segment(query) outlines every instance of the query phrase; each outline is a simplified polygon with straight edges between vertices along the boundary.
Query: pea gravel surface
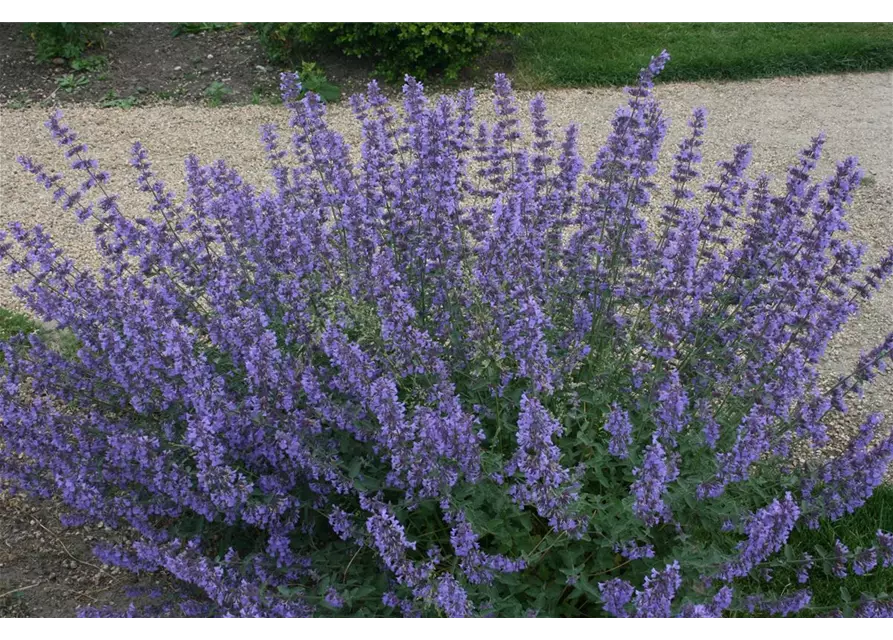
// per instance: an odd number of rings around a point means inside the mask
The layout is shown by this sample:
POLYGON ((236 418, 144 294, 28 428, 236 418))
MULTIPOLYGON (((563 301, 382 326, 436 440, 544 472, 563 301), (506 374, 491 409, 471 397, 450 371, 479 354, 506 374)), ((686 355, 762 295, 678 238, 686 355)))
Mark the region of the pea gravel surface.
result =
MULTIPOLYGON (((745 82, 712 82, 661 84, 655 90, 671 123, 659 177, 664 191, 676 143, 685 135, 688 116, 694 106, 705 106, 709 113, 703 165, 707 177, 714 174, 716 161, 729 157, 733 146, 744 141, 754 143, 752 177, 765 170, 773 176, 775 188, 783 188, 785 169, 814 135, 824 131, 828 138, 818 175, 823 177, 833 170, 834 162, 852 154, 859 157, 868 178, 859 190, 849 216, 852 238, 868 243, 867 263, 876 260, 893 241, 893 72, 768 79, 745 82)), ((288 118, 284 107, 260 106, 219 107, 162 105, 125 110, 76 105, 67 109, 66 120, 90 146, 91 153, 112 176, 112 189, 120 193, 123 210, 142 213, 147 203, 133 186, 134 172, 128 165, 130 146, 139 139, 148 149, 158 175, 177 191, 182 187, 183 157, 193 153, 207 163, 222 157, 252 182, 270 185, 257 132, 261 124, 272 122, 284 127, 288 118)), ((51 198, 16 162, 17 155, 26 152, 49 167, 65 170, 64 160, 43 126, 49 109, 34 107, 20 110, 0 109, 0 225, 16 220, 29 224, 40 223, 80 264, 97 264, 91 231, 54 204, 51 198)), ((580 125, 581 153, 589 162, 609 132, 614 109, 626 99, 618 88, 546 90, 550 117, 557 128, 574 122, 580 125)), ((861 351, 875 346, 893 327, 893 286, 891 282, 831 344, 823 367, 828 378, 849 372, 861 351)), ((868 388, 865 398, 855 404, 852 412, 835 425, 833 450, 843 447, 865 412, 885 409, 893 420, 893 375, 887 375, 868 388)), ((329 106, 329 121, 356 149, 360 130, 346 102, 329 106)), ((22 309, 11 290, 11 278, 0 274, 0 306, 22 309)), ((490 93, 479 91, 481 114, 490 115, 490 93)), ((533 94, 521 92, 517 97, 525 103, 533 94)))

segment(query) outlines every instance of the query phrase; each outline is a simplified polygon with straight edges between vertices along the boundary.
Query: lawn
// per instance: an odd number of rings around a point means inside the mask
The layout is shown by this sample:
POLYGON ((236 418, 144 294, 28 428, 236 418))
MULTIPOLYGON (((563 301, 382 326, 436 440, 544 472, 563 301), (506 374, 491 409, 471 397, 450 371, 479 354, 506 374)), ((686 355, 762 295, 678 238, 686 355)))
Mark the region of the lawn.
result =
MULTIPOLYGON (((46 325, 42 324, 31 317, 25 314, 0 307, 0 342, 6 342, 18 335, 36 333, 47 343, 55 347, 66 357, 73 357, 81 346, 70 330, 61 331, 48 329, 46 325)), ((2 351, 0 353, 0 364, 5 361, 2 351)))
POLYGON ((4 308, 0 307, 0 341, 6 341, 20 333, 32 333, 40 328, 38 324, 28 316, 21 313, 8 310, 4 308))
POLYGON ((660 76, 661 81, 688 81, 704 79, 738 80, 763 77, 891 69, 893 65, 893 23, 534 23, 525 26, 514 45, 515 79, 520 86, 535 88, 628 84, 650 56, 665 48, 672 55, 672 62, 660 76))

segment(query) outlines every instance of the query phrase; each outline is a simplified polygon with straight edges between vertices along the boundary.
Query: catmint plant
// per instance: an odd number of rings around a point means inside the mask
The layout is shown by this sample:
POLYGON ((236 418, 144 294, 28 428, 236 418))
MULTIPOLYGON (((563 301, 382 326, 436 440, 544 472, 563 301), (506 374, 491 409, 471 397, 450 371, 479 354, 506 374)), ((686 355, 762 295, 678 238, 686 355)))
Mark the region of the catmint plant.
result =
MULTIPOLYGON (((846 452, 824 456, 828 421, 893 359, 893 334, 830 386, 818 374, 828 342, 893 273, 893 250, 877 264, 864 265, 865 247, 846 239, 846 214, 863 174, 854 158, 845 158, 827 178, 815 175, 825 137, 809 140, 782 180, 748 173, 752 148, 739 144, 713 165, 702 155, 710 114, 696 108, 668 170, 670 190, 657 191, 658 158, 670 124, 654 94, 653 80, 669 59, 664 52, 643 69, 594 159, 578 154, 579 127, 554 128, 542 95, 523 106, 504 75, 496 75, 490 120, 480 118, 476 93, 431 97, 408 76, 400 105, 391 104, 374 82, 349 102, 363 138, 354 149, 326 122, 326 105, 289 73, 282 76, 282 96, 291 116, 287 133, 266 125, 260 137, 272 178, 268 187, 250 184, 227 162, 186 158, 184 193, 175 195, 154 174, 149 150, 135 143, 131 160, 136 186, 150 201, 149 211, 125 210, 87 146, 56 112, 46 124, 69 166, 65 176, 24 155, 19 160, 75 223, 91 226, 102 267, 76 265, 41 227, 11 223, 0 238, 0 253, 20 299, 34 315, 71 334, 75 346, 63 351, 37 334, 4 343, 0 393, 0 477, 8 490, 63 502, 69 523, 100 521, 133 532, 133 542, 94 550, 101 561, 137 572, 168 572, 183 591, 148 614, 247 616, 720 616, 752 612, 779 616, 810 612, 812 575, 867 575, 893 563, 891 533, 880 531, 872 549, 791 549, 791 534, 857 510, 880 483, 893 458, 893 435, 880 416, 870 416, 846 452), (796 591, 774 591, 773 568, 796 573, 796 591), (789 454, 795 446, 815 449, 804 463, 789 454)), ((868 598, 840 613, 879 616, 893 609, 890 600, 868 598)))

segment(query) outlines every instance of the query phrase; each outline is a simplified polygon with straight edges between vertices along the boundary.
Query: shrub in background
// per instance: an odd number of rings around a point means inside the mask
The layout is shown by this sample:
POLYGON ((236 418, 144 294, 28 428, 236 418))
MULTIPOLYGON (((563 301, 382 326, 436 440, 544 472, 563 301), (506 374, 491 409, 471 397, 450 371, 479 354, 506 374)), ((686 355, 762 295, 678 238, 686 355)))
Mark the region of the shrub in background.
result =
POLYGON ((302 93, 312 92, 318 96, 323 102, 336 102, 340 100, 341 96, 341 91, 338 86, 329 81, 323 69, 316 63, 306 61, 301 63, 299 76, 301 79, 302 93))
POLYGON ((171 33, 174 38, 185 34, 201 34, 211 32, 231 30, 238 27, 240 23, 177 23, 171 33))
POLYGON ((46 61, 59 57, 69 60, 79 58, 88 47, 104 47, 104 29, 109 23, 57 23, 41 22, 39 23, 27 23, 23 25, 24 32, 36 43, 36 53, 39 60, 46 61))
MULTIPOLYGON (((0 245, 10 273, 31 276, 16 292, 35 314, 74 333, 80 348, 67 358, 35 336, 5 344, 0 403, 0 473, 12 490, 59 498, 71 509, 70 523, 92 520, 132 527, 140 536, 131 546, 96 548, 98 558, 135 571, 167 571, 193 587, 168 611, 191 615, 508 615, 718 616, 750 611, 781 615, 810 610, 810 576, 870 574, 893 564, 893 535, 879 530, 871 548, 802 551, 786 544, 792 531, 817 527, 860 508, 893 460, 893 435, 872 415, 844 453, 799 463, 791 448, 826 444, 825 420, 882 370, 893 352, 893 336, 864 356, 851 374, 823 388, 816 368, 829 340, 893 271, 893 251, 866 270, 862 247, 839 236, 862 171, 847 157, 826 180, 812 177, 825 140, 819 135, 801 153, 777 192, 767 176, 746 177, 752 150, 741 144, 700 185, 706 112, 696 108, 670 171, 673 187, 663 204, 652 200, 657 157, 669 125, 652 93, 652 80, 668 59, 663 53, 646 68, 613 119, 613 130, 587 170, 577 151, 578 127, 553 131, 542 95, 530 101, 531 129, 523 132, 507 78, 496 76, 493 123, 476 120, 473 90, 429 101, 418 82, 407 78, 401 114, 373 84, 350 102, 362 126, 361 157, 355 161, 341 135, 326 125, 324 104, 285 73, 282 86, 293 132, 284 143, 271 125, 261 131, 275 187, 267 191, 248 184, 225 162, 186 161, 186 194, 178 199, 153 174, 146 149, 134 144, 132 162, 139 188, 152 201, 146 216, 124 211, 87 148, 56 113, 47 124, 71 164, 73 182, 24 156, 19 161, 77 220, 93 226, 106 265, 97 272, 75 266, 41 228, 12 224, 0 245), (796 590, 764 581, 774 566, 797 570, 796 590)), ((844 615, 889 615, 893 606, 885 594, 865 594, 838 607, 844 615)))
POLYGON ((376 65, 376 72, 384 78, 392 81, 401 80, 406 73, 422 79, 433 73, 441 73, 448 79, 455 79, 462 69, 472 64, 476 58, 496 45, 500 39, 517 33, 517 26, 501 23, 260 23, 257 27, 261 42, 271 60, 280 64, 296 64, 301 58, 300 53, 310 47, 318 49, 334 49, 346 55, 373 60, 376 65))

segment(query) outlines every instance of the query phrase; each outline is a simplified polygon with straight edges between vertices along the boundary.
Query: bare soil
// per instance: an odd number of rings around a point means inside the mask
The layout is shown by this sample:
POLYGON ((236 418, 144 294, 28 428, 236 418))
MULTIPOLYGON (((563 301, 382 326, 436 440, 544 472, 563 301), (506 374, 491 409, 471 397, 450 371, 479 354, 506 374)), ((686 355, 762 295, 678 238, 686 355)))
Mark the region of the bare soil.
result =
MULTIPOLYGON (((227 29, 174 36, 176 23, 127 23, 107 28, 104 48, 87 50, 83 56, 104 56, 108 62, 105 68, 90 72, 76 71, 64 60, 42 62, 37 59, 35 43, 28 38, 19 23, 0 23, 0 104, 10 108, 21 108, 33 104, 107 104, 111 93, 119 99, 132 99, 136 106, 158 103, 189 104, 208 102, 208 88, 214 83, 222 83, 227 89, 219 94, 223 104, 267 103, 277 98, 280 69, 267 60, 254 29, 246 25, 237 25, 227 29), (83 85, 70 91, 60 85, 60 78, 69 74, 82 79, 83 85)), ((372 67, 363 61, 336 56, 325 52, 313 52, 307 59, 319 64, 330 80, 348 94, 360 89, 368 79, 372 67)))
POLYGON ((162 574, 136 575, 101 563, 92 555, 92 548, 99 543, 110 544, 126 540, 126 533, 112 530, 103 525, 65 528, 60 524, 61 505, 51 501, 42 501, 11 495, 0 491, 0 617, 72 617, 82 607, 110 608, 123 611, 131 602, 150 604, 152 591, 171 592, 172 579, 162 574))

